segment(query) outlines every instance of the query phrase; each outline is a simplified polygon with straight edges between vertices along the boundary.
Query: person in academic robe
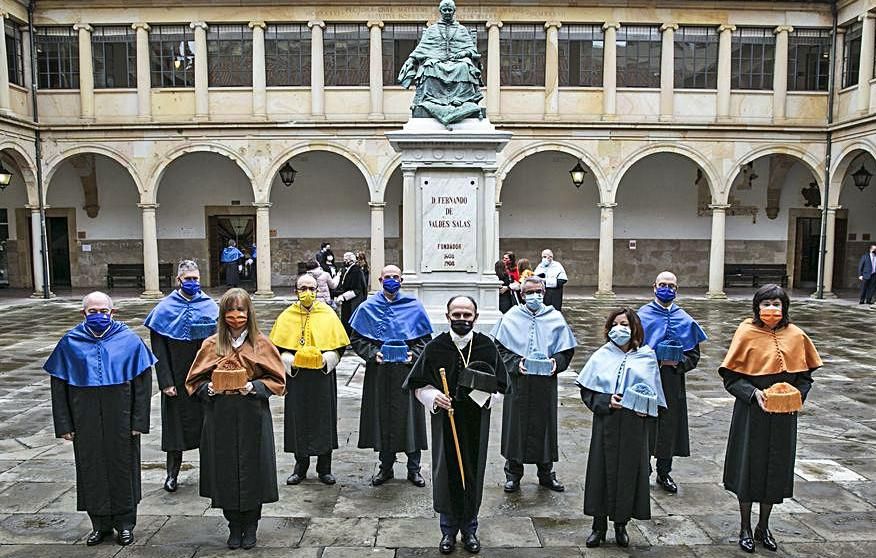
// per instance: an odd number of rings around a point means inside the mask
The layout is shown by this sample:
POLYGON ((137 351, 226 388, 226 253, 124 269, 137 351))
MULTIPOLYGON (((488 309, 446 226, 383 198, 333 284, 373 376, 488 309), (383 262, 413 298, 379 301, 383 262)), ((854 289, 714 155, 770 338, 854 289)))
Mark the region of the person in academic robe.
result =
POLYGON ((489 439, 491 409, 507 390, 509 379, 503 363, 490 337, 472 330, 478 317, 476 302, 468 296, 455 296, 448 301, 447 310, 450 331, 439 335, 427 344, 403 386, 412 391, 431 413, 433 506, 439 517, 442 536, 438 549, 443 555, 454 551, 457 535, 461 530, 465 549, 476 554, 481 548, 477 537, 478 513, 482 498, 489 439), (451 428, 449 412, 452 408, 456 432, 451 428), (443 369, 445 373, 448 396, 444 391, 443 369), (457 441, 460 450, 456 454, 457 441))
POLYGON ((345 266, 340 276, 339 288, 340 294, 336 297, 335 302, 341 305, 341 320, 348 336, 351 332, 350 320, 354 311, 366 298, 368 290, 365 274, 357 262, 356 255, 351 252, 346 252, 343 257, 345 266))
POLYGON ((246 290, 235 288, 227 291, 220 300, 217 333, 204 341, 188 374, 186 385, 189 394, 197 396, 204 406, 204 419, 200 450, 200 495, 211 499, 211 507, 221 508, 229 526, 228 548, 250 548, 256 545, 258 524, 263 504, 278 501, 274 439, 269 396, 285 394, 286 375, 278 351, 266 336, 259 331, 252 302, 246 290), (220 390, 214 387, 214 376, 217 370, 244 373, 240 389, 220 390))
POLYGON ((557 479, 552 464, 559 460, 557 426, 558 385, 557 374, 567 369, 573 356, 577 343, 571 330, 560 312, 544 303, 545 286, 542 279, 532 276, 520 285, 526 304, 514 307, 501 317, 491 332, 511 378, 511 388, 504 404, 502 427, 501 454, 505 458, 506 492, 515 492, 519 490, 525 464, 537 464, 539 485, 560 492, 565 488, 557 479), (550 367, 543 373, 535 374, 527 371, 526 359, 537 355, 550 367))
POLYGON ((656 431, 652 431, 651 442, 651 454, 656 457, 657 484, 670 493, 676 493, 679 489, 670 474, 674 456, 685 457, 690 455, 686 390, 686 373, 696 368, 700 358, 700 344, 708 339, 706 334, 694 319, 675 303, 678 289, 678 280, 672 272, 664 271, 657 276, 654 285, 655 300, 637 310, 645 335, 645 343, 656 351, 667 406, 659 408, 659 417, 656 431))
POLYGON ((282 312, 276 320, 269 337, 280 352, 287 376, 284 412, 284 452, 295 454, 295 468, 285 483, 295 486, 305 479, 312 455, 317 456, 316 472, 320 481, 330 486, 337 482, 332 473, 332 451, 338 448, 337 423, 337 383, 335 369, 350 341, 336 313, 323 302, 316 300, 317 282, 310 274, 304 274, 296 280, 297 301, 282 312))
POLYGON ((218 307, 213 299, 201 291, 199 267, 192 259, 179 262, 177 280, 179 287, 158 303, 146 317, 144 324, 149 330, 152 350, 158 360, 155 369, 161 395, 161 411, 162 425, 161 448, 166 454, 166 477, 163 487, 168 492, 176 492, 184 451, 195 449, 200 445, 203 416, 202 406, 196 398, 190 396, 185 388, 185 383, 189 370, 204 339, 215 333, 218 307))
POLYGON ((790 300, 783 288, 769 283, 755 293, 752 305, 753 317, 744 320, 735 333, 728 351, 719 369, 725 388, 735 399, 724 463, 723 483, 726 489, 738 496, 741 520, 739 547, 752 554, 755 550, 755 541, 761 542, 766 549, 776 551, 777 544, 769 528, 769 518, 773 505, 793 496, 797 429, 797 412, 770 412, 765 391, 779 383, 790 384, 799 394, 799 403, 805 402, 813 381, 812 372, 822 366, 821 358, 811 340, 801 329, 790 322, 789 312, 790 300), (753 501, 760 504, 759 520, 755 532, 751 531, 751 510, 753 501))
POLYGON ((544 299, 544 305, 553 306, 557 311, 562 311, 563 293, 564 285, 569 281, 565 270, 561 263, 554 260, 553 252, 546 248, 542 253, 542 260, 534 271, 534 274, 544 280, 546 289, 544 299))
POLYGON ((665 408, 666 403, 655 353, 644 341, 642 325, 636 313, 627 307, 610 312, 604 327, 605 344, 591 355, 575 382, 580 387, 582 400, 593 413, 592 429, 585 481, 584 514, 594 517, 592 531, 585 543, 588 548, 598 547, 605 540, 608 518, 614 523, 616 543, 623 548, 630 545, 626 525, 631 518, 642 520, 650 519, 649 473, 649 446, 648 433, 659 408, 665 408))
POLYGON ((356 310, 351 319, 351 347, 365 362, 358 448, 373 448, 378 454, 380 464, 378 472, 371 479, 371 485, 380 486, 394 477, 393 467, 398 451, 407 455, 407 479, 417 487, 425 487, 425 481, 420 473, 421 451, 427 448, 424 408, 412 393, 402 389, 403 383, 426 344, 431 340, 432 328, 424 307, 417 299, 400 291, 403 279, 399 267, 389 264, 380 272, 382 290, 367 298, 356 310), (385 345, 401 355, 384 354, 385 345))
POLYGON ((82 313, 86 319, 63 336, 43 367, 51 376, 51 396, 55 435, 73 443, 76 475, 77 510, 87 512, 94 528, 85 541, 89 547, 99 544, 116 530, 118 543, 123 546, 133 544, 138 504, 141 498, 141 473, 140 436, 149 432, 151 395, 151 368, 156 359, 138 336, 124 324, 113 319, 114 311, 112 300, 104 293, 94 292, 84 297, 82 313))
POLYGON ((224 270, 226 285, 230 287, 237 287, 240 282, 240 265, 244 258, 244 254, 237 248, 235 240, 231 239, 223 250, 220 256, 220 262, 224 270))

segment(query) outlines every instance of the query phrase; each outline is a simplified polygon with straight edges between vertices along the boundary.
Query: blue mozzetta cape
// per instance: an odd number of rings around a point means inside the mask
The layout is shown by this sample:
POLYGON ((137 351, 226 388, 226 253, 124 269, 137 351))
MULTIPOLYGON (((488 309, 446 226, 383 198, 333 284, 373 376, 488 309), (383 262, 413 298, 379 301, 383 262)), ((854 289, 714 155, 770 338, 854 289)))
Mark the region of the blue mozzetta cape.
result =
POLYGON ((215 333, 217 319, 219 311, 218 306, 213 299, 201 291, 189 301, 176 289, 156 305, 147 316, 144 322, 145 326, 156 333, 178 341, 189 341, 195 339, 203 339, 215 333))
POLYGON ((648 385, 657 395, 658 405, 665 408, 666 403, 655 353, 649 346, 645 345, 634 351, 624 352, 613 343, 608 342, 593 353, 578 376, 576 383, 580 386, 595 392, 606 394, 617 394, 622 395, 628 387, 640 383, 648 385))
POLYGON ((399 292, 394 300, 390 301, 384 295, 383 290, 371 296, 358 306, 351 317, 350 322, 352 329, 363 336, 377 341, 400 340, 408 341, 419 338, 432 333, 432 327, 425 310, 420 301, 413 297, 399 292))
POLYGON ((543 306, 535 315, 521 304, 512 308, 499 319, 490 334, 494 339, 505 347, 521 357, 525 357, 537 350, 549 357, 566 350, 576 347, 577 343, 562 314, 551 306, 543 306))
POLYGON ((156 359, 140 338, 123 323, 114 321, 102 337, 97 339, 82 322, 72 329, 62 338, 43 367, 49 374, 77 387, 96 387, 123 384, 145 372, 155 363, 156 359))
POLYGON ((235 247, 229 247, 224 248, 220 258, 221 263, 227 263, 234 262, 238 260, 243 257, 243 253, 235 247))
POLYGON ((651 347, 656 347, 662 340, 675 340, 681 343, 684 351, 690 350, 709 338, 693 318, 678 306, 673 303, 668 309, 653 300, 649 304, 642 306, 637 312, 642 322, 645 335, 645 344, 651 347))

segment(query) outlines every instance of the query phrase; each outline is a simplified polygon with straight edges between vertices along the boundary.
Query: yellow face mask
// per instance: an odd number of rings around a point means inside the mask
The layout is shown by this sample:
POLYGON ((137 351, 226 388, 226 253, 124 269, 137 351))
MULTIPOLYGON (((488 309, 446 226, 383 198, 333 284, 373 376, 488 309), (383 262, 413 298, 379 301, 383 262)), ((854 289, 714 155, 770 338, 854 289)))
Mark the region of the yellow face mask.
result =
POLYGON ((316 292, 307 290, 303 290, 297 292, 299 302, 306 307, 310 307, 316 299, 316 292))

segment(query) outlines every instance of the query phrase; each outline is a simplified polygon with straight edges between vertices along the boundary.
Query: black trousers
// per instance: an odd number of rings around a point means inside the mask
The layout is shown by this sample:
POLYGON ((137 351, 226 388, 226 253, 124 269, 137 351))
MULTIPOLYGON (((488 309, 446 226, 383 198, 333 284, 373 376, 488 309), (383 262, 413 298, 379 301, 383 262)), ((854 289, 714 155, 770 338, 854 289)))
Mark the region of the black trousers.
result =
POLYGON ((260 520, 261 516, 262 507, 260 504, 257 509, 243 511, 223 509, 223 514, 228 522, 238 524, 243 526, 255 524, 260 520))
MULTIPOLYGON (((405 452, 407 459, 407 469, 409 473, 416 473, 420 471, 421 455, 420 449, 413 452, 405 452)), ((380 464, 380 468, 384 470, 392 470, 395 460, 396 454, 388 451, 381 451, 378 453, 380 464)))
MULTIPOLYGON (((332 466, 332 451, 327 452, 327 453, 317 456, 316 471, 318 475, 330 474, 332 466)), ((295 472, 303 476, 309 468, 311 455, 301 455, 295 454, 295 458, 296 462, 295 467, 295 472)))
MULTIPOLYGON (((506 460, 504 470, 508 480, 520 481, 524 473, 524 464, 515 460, 509 460, 506 460)), ((553 469, 553 462, 543 463, 537 464, 537 473, 539 480, 550 480, 553 469)))
POLYGON ((874 296, 874 291, 876 291, 876 273, 872 273, 869 279, 865 279, 861 282, 860 297, 860 302, 872 304, 874 296))
POLYGON ((115 515, 102 515, 88 514, 93 526, 93 531, 110 532, 114 529, 118 531, 127 530, 133 530, 136 523, 136 506, 135 509, 128 513, 115 515))
MULTIPOLYGON (((608 521, 607 516, 595 516, 593 520, 593 524, 592 529, 595 531, 607 531, 608 521)), ((621 523, 615 522, 614 524, 616 527, 626 525, 626 523, 621 523)))

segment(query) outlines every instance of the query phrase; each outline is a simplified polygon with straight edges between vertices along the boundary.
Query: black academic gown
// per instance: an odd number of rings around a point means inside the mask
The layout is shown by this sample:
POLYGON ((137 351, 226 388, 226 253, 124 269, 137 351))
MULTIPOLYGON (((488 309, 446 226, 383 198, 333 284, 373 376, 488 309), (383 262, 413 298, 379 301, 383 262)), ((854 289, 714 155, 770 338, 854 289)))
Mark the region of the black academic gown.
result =
MULTIPOLYGON (((457 393, 458 377, 464 365, 460 354, 448 333, 443 333, 428 344, 409 375, 404 387, 412 391, 427 386, 431 386, 443 392, 439 368, 445 368, 449 390, 452 396, 456 427, 462 455, 465 479, 465 489, 463 489, 448 413, 440 409, 431 415, 433 503, 434 510, 439 513, 466 520, 477 517, 482 498, 489 439, 491 409, 479 407, 466 393, 457 393)), ((472 342, 470 362, 481 361, 490 364, 496 372, 499 393, 505 393, 509 382, 507 372, 495 346, 488 336, 475 332, 472 342)), ((468 346, 461 350, 468 357, 468 346)))
POLYGON ((50 381, 55 434, 59 437, 70 432, 75 432, 73 442, 76 470, 77 510, 87 512, 93 516, 117 516, 135 512, 141 496, 140 436, 132 435, 132 431, 148 433, 150 424, 151 374, 147 370, 126 383, 96 387, 77 387, 53 376, 50 381))
POLYGON ((543 303, 547 306, 553 306, 557 311, 562 311, 563 295, 563 285, 558 284, 557 287, 546 288, 545 291, 543 303))
POLYGON ((203 341, 202 339, 186 341, 172 339, 150 330, 151 349, 158 360, 155 366, 159 389, 163 390, 169 387, 176 387, 177 396, 171 397, 161 392, 161 411, 162 427, 161 448, 163 452, 192 450, 199 447, 203 420, 203 409, 197 398, 188 394, 185 383, 188 372, 203 341))
MULTIPOLYGON (((351 345, 355 352, 366 362, 360 416, 358 448, 372 448, 376 451, 408 453, 428 449, 427 441, 424 408, 411 392, 403 390, 402 386, 414 364, 396 363, 377 364, 375 359, 382 346, 382 342, 367 338, 352 330, 351 345)), ((413 354, 413 361, 417 360, 432 336, 428 334, 422 337, 407 341, 409 349, 413 354)))
POLYGON ((358 264, 354 264, 345 269, 343 273, 339 290, 342 293, 352 290, 355 294, 354 298, 343 302, 341 308, 341 319, 348 336, 351 334, 351 328, 349 324, 351 316, 358 306, 365 300, 368 289, 364 273, 358 264))
MULTIPOLYGON (((293 368, 286 378, 287 392, 285 396, 284 413, 284 452, 304 456, 322 455, 338 448, 337 421, 337 382, 335 370, 326 374, 325 367, 321 370, 299 369, 293 368)), ((294 350, 277 347, 281 352, 286 351, 294 354, 294 350)), ((345 348, 341 348, 336 350, 342 356, 345 348)))
POLYGON ((558 414, 557 374, 567 369, 574 354, 574 347, 549 356, 557 361, 556 373, 551 376, 521 375, 518 365, 522 357, 496 342, 498 349, 510 377, 511 383, 509 394, 504 401, 502 427, 501 455, 507 459, 526 464, 543 464, 559 461, 557 427, 558 414))
POLYGON ((723 379, 726 390, 736 398, 732 416, 724 465, 723 483, 726 489, 736 494, 741 502, 758 502, 766 504, 776 504, 793 496, 797 425, 797 413, 766 413, 760 407, 754 395, 756 389, 764 390, 778 382, 787 382, 799 390, 804 402, 813 382, 811 372, 791 373, 784 372, 760 376, 749 376, 721 368, 719 372, 723 379))
POLYGON ((661 381, 665 396, 667 407, 658 407, 657 428, 651 430, 650 443, 650 453, 657 458, 685 457, 690 456, 688 417, 685 374, 697 367, 700 357, 699 344, 688 351, 684 351, 684 359, 676 366, 660 366, 661 381))
POLYGON ((592 431, 586 471, 584 503, 584 514, 595 517, 607 517, 616 523, 625 523, 631 518, 642 520, 650 519, 649 472, 649 449, 648 438, 649 424, 654 419, 638 416, 635 412, 625 409, 611 409, 609 405, 611 396, 581 387, 581 396, 584 403, 593 413, 592 431))
MULTIPOLYGON (((517 297, 515 292, 509 288, 503 293, 499 292, 499 309, 502 314, 506 313, 513 307, 517 305, 517 297)), ((502 286, 508 288, 512 281, 511 278, 507 273, 500 274, 502 275, 496 274, 502 286)))

